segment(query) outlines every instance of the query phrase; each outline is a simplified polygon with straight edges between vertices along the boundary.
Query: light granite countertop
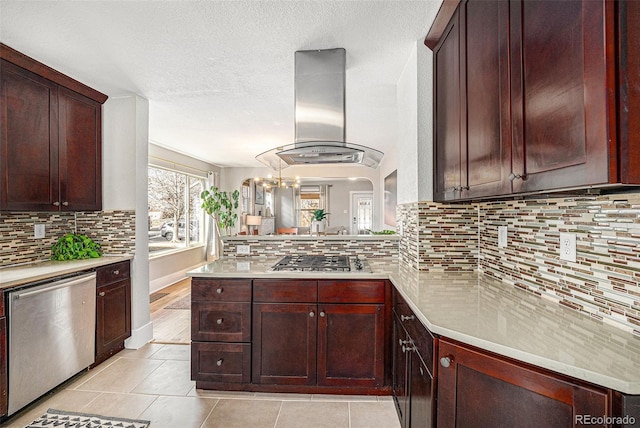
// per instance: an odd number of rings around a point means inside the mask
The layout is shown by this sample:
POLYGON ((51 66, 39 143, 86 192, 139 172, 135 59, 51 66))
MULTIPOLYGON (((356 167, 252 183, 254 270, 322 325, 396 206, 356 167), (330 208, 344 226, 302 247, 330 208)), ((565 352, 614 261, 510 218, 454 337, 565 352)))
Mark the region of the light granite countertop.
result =
POLYGON ((64 275, 132 259, 132 255, 109 255, 98 258, 68 261, 46 261, 30 263, 16 266, 4 267, 0 267, 0 289, 4 289, 64 275))
MULTIPOLYGON (((374 278, 389 279, 407 301, 423 324, 433 333, 569 376, 629 394, 640 394, 640 338, 624 331, 481 274, 473 272, 421 272, 402 266, 394 259, 368 259, 374 273, 322 273, 322 278, 374 278)), ((270 272, 266 271, 280 258, 225 258, 188 272, 191 277, 234 278, 318 278, 318 272, 270 272)))

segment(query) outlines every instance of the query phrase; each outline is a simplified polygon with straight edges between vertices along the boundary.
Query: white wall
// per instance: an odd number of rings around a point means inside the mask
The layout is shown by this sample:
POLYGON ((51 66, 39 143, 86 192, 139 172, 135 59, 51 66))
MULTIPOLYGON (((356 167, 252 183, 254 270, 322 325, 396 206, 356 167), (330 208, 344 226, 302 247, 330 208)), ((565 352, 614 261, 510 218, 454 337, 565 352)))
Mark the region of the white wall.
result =
POLYGON ((149 292, 153 293, 174 283, 186 278, 186 272, 195 268, 203 264, 206 261, 205 246, 199 246, 172 253, 163 255, 153 256, 149 261, 149 292))
POLYGON ((153 339, 153 328, 150 320, 149 293, 148 238, 147 226, 148 216, 147 167, 149 109, 148 100, 135 95, 111 98, 103 105, 103 210, 135 210, 136 221, 135 252, 132 264, 132 297, 131 301, 132 335, 124 344, 129 348, 138 348, 153 339))

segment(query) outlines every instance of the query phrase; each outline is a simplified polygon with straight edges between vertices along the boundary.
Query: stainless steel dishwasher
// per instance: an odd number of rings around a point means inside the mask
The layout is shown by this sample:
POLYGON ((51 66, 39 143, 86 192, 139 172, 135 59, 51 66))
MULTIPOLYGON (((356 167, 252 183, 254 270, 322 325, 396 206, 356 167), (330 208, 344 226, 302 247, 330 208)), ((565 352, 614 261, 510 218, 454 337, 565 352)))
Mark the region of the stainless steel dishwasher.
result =
POLYGON ((95 313, 96 273, 84 273, 78 275, 41 284, 25 287, 8 293, 8 345, 9 349, 8 370, 8 415, 12 414, 50 390, 84 369, 94 362, 95 344, 95 313))

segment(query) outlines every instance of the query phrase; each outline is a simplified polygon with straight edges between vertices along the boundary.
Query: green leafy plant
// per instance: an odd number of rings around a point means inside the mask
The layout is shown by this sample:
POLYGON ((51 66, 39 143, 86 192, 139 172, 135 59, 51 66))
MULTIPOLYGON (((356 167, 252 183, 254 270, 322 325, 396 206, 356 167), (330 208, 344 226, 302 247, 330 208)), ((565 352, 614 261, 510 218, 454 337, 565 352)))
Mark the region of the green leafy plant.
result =
POLYGON ((202 192, 200 196, 203 202, 201 206, 207 214, 213 216, 219 228, 226 230, 228 235, 231 235, 231 230, 235 225, 238 219, 237 212, 233 212, 238 208, 239 190, 235 190, 230 195, 225 191, 220 191, 216 186, 202 192))
POLYGON ((397 233, 393 230, 386 229, 379 231, 374 231, 370 229, 366 229, 373 235, 393 235, 397 233))
POLYGON ((87 236, 70 233, 68 233, 59 238, 57 242, 52 245, 52 254, 51 259, 59 261, 95 258, 101 257, 102 253, 100 245, 87 236))
POLYGON ((324 209, 317 209, 312 212, 312 220, 318 221, 322 221, 327 218, 328 213, 326 213, 324 209))

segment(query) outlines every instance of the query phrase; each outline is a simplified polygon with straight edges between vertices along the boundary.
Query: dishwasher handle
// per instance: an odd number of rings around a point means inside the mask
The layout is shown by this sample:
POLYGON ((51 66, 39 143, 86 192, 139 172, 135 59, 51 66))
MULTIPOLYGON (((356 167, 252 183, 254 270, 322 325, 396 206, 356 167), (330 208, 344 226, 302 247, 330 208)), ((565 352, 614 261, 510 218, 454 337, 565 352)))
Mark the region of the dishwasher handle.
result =
POLYGON ((44 287, 42 287, 32 291, 28 291, 20 292, 13 294, 13 299, 18 300, 21 298, 37 295, 42 293, 47 292, 61 288, 72 286, 76 284, 84 282, 88 279, 92 279, 96 277, 96 272, 92 273, 54 282, 44 287))

